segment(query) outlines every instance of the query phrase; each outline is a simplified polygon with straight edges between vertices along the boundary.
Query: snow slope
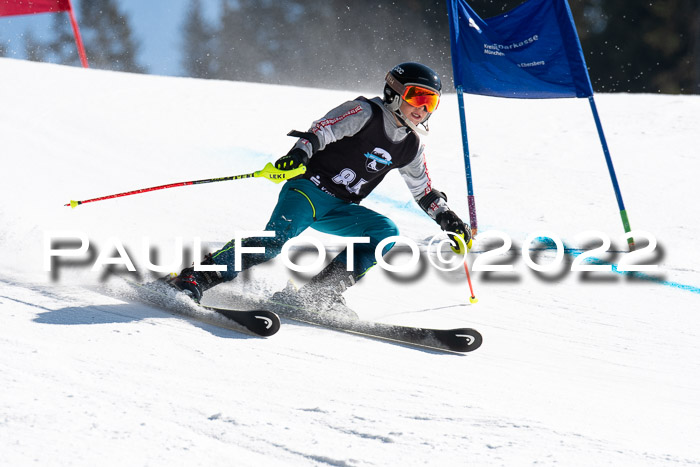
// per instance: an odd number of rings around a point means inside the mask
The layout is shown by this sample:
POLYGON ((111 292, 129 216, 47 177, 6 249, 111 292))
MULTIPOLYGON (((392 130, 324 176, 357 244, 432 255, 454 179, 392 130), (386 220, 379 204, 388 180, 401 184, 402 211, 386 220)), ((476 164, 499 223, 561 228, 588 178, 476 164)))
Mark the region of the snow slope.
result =
MULTIPOLYGON (((700 464, 700 270, 698 190, 700 97, 605 94, 596 97, 632 226, 651 233, 659 244, 642 262, 658 264, 658 271, 636 276, 614 272, 571 272, 571 249, 558 271, 540 275, 526 265, 519 250, 528 236, 545 230, 561 238, 569 249, 598 246, 577 240, 580 233, 596 229, 614 240, 611 250, 625 251, 620 219, 588 104, 583 100, 520 101, 466 96, 479 231, 501 230, 514 244, 499 262, 514 264, 514 273, 472 273, 478 303, 470 306, 464 271, 439 272, 423 258, 417 270, 395 276, 377 268, 347 294, 348 302, 365 319, 409 325, 477 327, 485 337, 483 348, 464 356, 438 354, 290 323, 269 339, 253 338, 100 294, 93 286, 118 282, 106 267, 90 270, 98 254, 113 256, 116 238, 143 273, 148 246, 157 250, 158 265, 175 259, 177 236, 190 251, 196 236, 213 248, 229 241, 237 230, 262 230, 280 187, 259 179, 177 188, 69 208, 64 203, 155 185, 251 172, 286 152, 294 141, 284 135, 293 128, 302 130, 336 104, 359 93, 124 74, 0 59, 0 265, 0 465, 273 465, 691 465, 700 464), (80 232, 89 238, 91 251, 76 264, 44 271, 47 232, 80 232)), ((448 94, 431 121, 431 136, 425 139, 434 186, 448 193, 451 207, 468 219, 456 97, 448 94)), ((423 246, 440 229, 417 208, 399 176, 393 173, 364 204, 392 216, 404 235, 423 246)), ((277 259, 206 295, 208 303, 225 305, 229 294, 245 290, 264 295, 283 286, 292 273, 277 259)), ((555 254, 532 243, 525 251, 546 265, 555 254)), ((499 245, 481 236, 474 249, 481 253, 499 245)), ((336 252, 339 240, 310 231, 336 252)), ((381 88, 379 76, 364 94, 375 95, 381 88)), ((626 254, 613 252, 602 259, 615 263, 626 254)), ((405 247, 392 260, 406 261, 405 247)))

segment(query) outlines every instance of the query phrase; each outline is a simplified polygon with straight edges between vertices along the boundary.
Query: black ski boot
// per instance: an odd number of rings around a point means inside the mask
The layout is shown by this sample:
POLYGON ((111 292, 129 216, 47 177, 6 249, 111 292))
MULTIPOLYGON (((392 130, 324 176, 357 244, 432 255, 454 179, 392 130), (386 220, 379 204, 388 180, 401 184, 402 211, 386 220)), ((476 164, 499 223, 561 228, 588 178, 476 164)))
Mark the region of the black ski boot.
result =
MULTIPOLYGON (((189 267, 182 270, 180 274, 173 277, 168 276, 165 280, 167 284, 186 294, 196 303, 200 303, 204 291, 225 281, 223 279, 218 271, 195 271, 194 267, 189 267)), ((200 265, 214 265, 211 253, 204 258, 200 265)))
POLYGON ((271 299, 271 303, 280 303, 293 306, 305 310, 327 314, 334 317, 340 317, 348 319, 358 319, 357 314, 347 306, 342 293, 356 282, 352 272, 346 270, 346 264, 334 260, 323 270, 302 287, 298 289, 290 282, 284 290, 274 293, 271 299))

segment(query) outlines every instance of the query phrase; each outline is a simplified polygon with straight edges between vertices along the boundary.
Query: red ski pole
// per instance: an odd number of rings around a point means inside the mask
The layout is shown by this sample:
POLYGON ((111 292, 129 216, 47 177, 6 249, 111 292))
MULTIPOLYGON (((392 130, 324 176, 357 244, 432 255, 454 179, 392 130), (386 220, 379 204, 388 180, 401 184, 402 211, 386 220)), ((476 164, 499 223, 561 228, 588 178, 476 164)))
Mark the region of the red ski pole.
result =
POLYGON ((464 267, 470 290, 471 295, 470 298, 470 303, 474 304, 478 302, 478 299, 475 297, 469 271, 466 259, 466 257, 465 256, 464 267))
POLYGON ((277 183, 290 179, 304 173, 307 169, 303 165, 295 169, 286 171, 280 170, 275 168, 272 163, 268 163, 263 169, 249 174, 237 175, 226 177, 205 179, 193 181, 180 182, 141 189, 79 201, 72 200, 63 206, 69 206, 74 208, 82 204, 116 198, 159 190, 183 186, 193 185, 233 180, 237 180, 258 177, 262 177, 277 183))
POLYGON ((470 299, 470 303, 475 304, 473 303, 479 302, 474 293, 467 262, 467 255, 472 246, 473 242, 471 237, 468 242, 465 243, 464 234, 451 234, 450 237, 453 243, 452 249, 455 253, 460 254, 464 256, 464 262, 463 262, 466 275, 471 294, 470 299))

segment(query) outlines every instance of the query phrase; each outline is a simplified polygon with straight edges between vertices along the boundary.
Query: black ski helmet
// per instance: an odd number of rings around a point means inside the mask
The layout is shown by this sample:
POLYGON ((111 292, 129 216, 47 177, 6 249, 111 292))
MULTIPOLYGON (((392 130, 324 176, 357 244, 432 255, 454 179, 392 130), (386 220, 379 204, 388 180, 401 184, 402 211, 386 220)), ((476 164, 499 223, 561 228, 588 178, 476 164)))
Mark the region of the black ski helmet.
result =
POLYGON ((396 91, 408 85, 415 85, 421 87, 430 89, 440 95, 442 87, 441 81, 439 77, 431 68, 416 62, 406 62, 398 65, 388 72, 385 78, 385 85, 383 95, 383 100, 387 108, 395 114, 400 119, 402 123, 418 133, 426 135, 429 130, 428 123, 431 113, 429 112, 421 124, 424 129, 419 128, 403 115, 400 109, 402 96, 396 91))
MULTIPOLYGON (((403 85, 413 84, 428 88, 433 90, 440 94, 442 88, 441 81, 437 73, 427 66, 414 62, 406 62, 396 66, 386 75, 385 82, 393 77, 397 81, 403 85)), ((384 102, 388 104, 392 102, 397 94, 387 83, 384 88, 384 94, 383 98, 384 102)))

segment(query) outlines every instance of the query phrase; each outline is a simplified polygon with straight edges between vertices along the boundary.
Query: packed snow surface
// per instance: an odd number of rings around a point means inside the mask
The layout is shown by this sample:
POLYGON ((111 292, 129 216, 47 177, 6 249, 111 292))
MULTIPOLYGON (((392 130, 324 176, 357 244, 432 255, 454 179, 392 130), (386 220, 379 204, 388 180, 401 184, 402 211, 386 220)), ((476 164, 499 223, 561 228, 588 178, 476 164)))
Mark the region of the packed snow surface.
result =
MULTIPOLYGON (((397 274, 375 268, 345 296, 363 319, 436 328, 475 327, 485 336, 482 348, 462 356, 436 353, 284 321, 280 332, 269 338, 256 338, 175 315, 100 291, 126 275, 125 266, 106 264, 127 255, 146 281, 163 273, 148 272, 147 261, 179 270, 179 238, 190 263, 199 238, 204 249, 221 247, 239 231, 263 231, 280 187, 261 178, 179 187, 68 208, 66 203, 153 186, 253 172, 287 152, 294 140, 284 135, 291 129, 305 130, 329 109, 360 93, 125 74, 0 59, 0 262, 0 465, 441 465, 695 465, 700 463, 700 215, 698 206, 700 96, 606 94, 595 96, 638 247, 651 246, 633 260, 657 269, 634 274, 619 272, 617 264, 629 257, 615 196, 588 103, 585 99, 526 101, 465 96, 479 233, 469 265, 513 265, 513 272, 471 272, 478 303, 471 305, 464 269, 441 272, 428 262, 427 241, 441 230, 415 204, 398 173, 392 173, 364 204, 393 218, 404 237, 420 246, 420 261, 415 270, 397 274), (601 237, 611 238, 610 252, 598 251, 591 256, 616 268, 607 272, 571 271, 579 254, 602 245, 601 237), (525 257, 540 265, 555 264, 557 247, 540 239, 548 235, 560 239, 567 253, 552 272, 536 272, 525 257), (50 248, 76 249, 83 237, 90 249, 79 257, 47 262, 50 248), (487 254, 511 240, 509 252, 487 254)), ((433 186, 447 193, 450 206, 465 219, 469 218, 456 95, 446 95, 431 121, 431 135, 424 139, 433 186)), ((264 296, 284 286, 290 277, 302 284, 311 274, 294 274, 277 258, 206 294, 204 302, 224 306, 242 292, 264 296)), ((326 245, 330 256, 342 247, 339 239, 308 230, 326 245)), ((407 245, 398 245, 390 261, 407 264, 411 253, 407 245)), ((372 97, 382 91, 381 77, 362 94, 372 97)), ((316 253, 302 249, 296 261, 311 263, 316 253)))

